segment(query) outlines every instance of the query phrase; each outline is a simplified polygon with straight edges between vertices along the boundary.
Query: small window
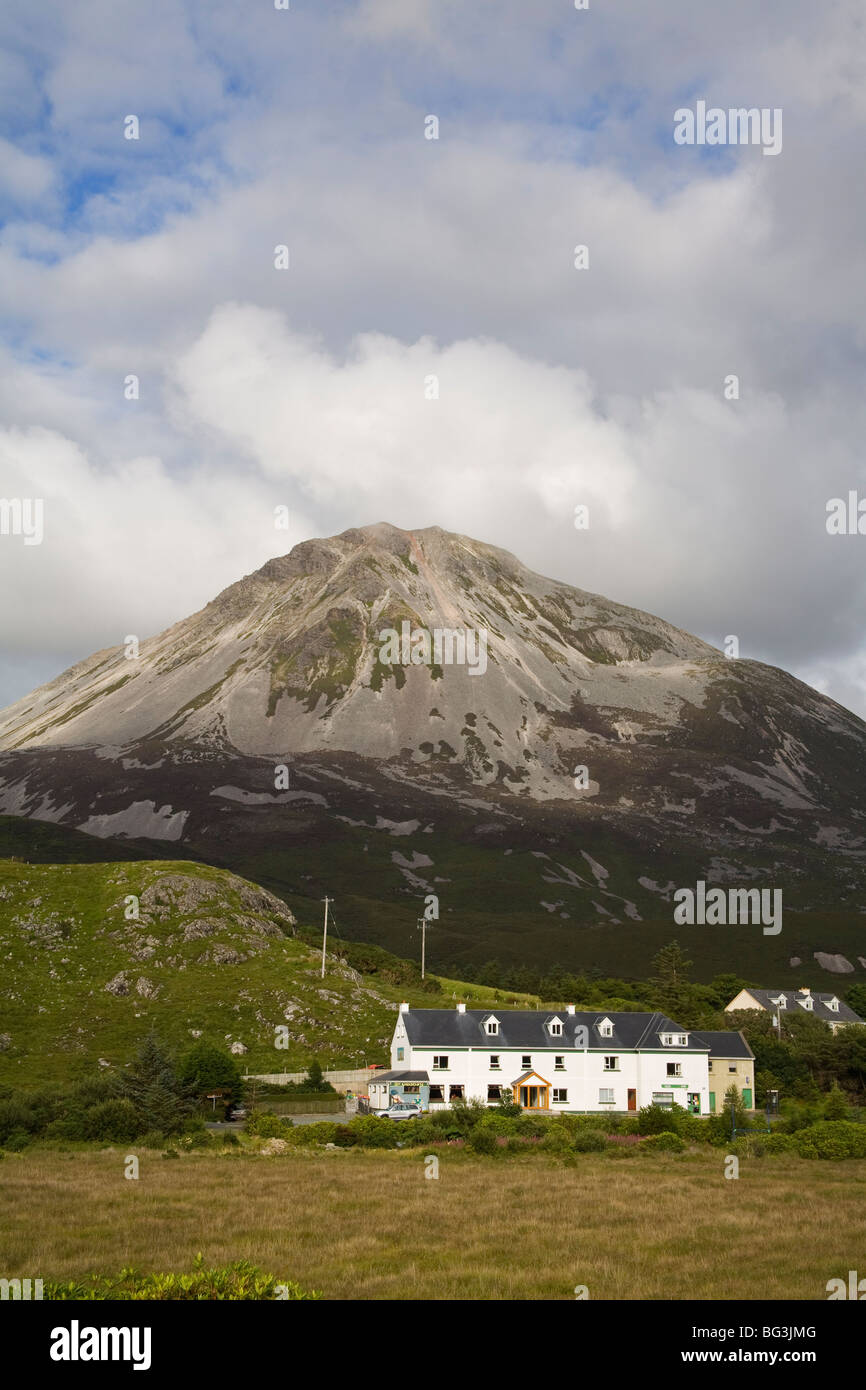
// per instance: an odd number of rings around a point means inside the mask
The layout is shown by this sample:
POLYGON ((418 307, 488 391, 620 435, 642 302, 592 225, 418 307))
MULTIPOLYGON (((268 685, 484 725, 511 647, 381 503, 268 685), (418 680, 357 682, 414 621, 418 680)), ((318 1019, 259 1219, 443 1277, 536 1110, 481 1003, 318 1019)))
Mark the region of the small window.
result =
POLYGON ((462 1084, 452 1084, 449 1089, 449 1099, 453 1100, 457 1099, 462 1100, 464 1096, 464 1088, 462 1084))
POLYGON ((834 997, 828 1001, 828 1007, 833 1011, 838 1011, 839 1005, 839 1000, 834 997))
POLYGON ((492 1084, 489 1084, 487 1090, 487 1098, 488 1102, 500 1102, 501 1098, 501 1086, 492 1084))
POLYGON ((603 1019, 599 1025, 599 1032, 602 1037, 611 1037, 613 1033, 613 1026, 609 1019, 603 1019))
POLYGON ((400 1061, 404 1060, 404 1047, 398 1047, 397 1052, 397 1060, 400 1061))
POLYGON ((671 1109, 673 1104, 673 1093, 669 1091, 661 1092, 652 1093, 652 1104, 658 1108, 667 1109, 671 1109))
POLYGON ((486 1025, 486 1031, 488 1035, 493 1036, 497 1035, 499 1030, 499 1025, 497 1020, 493 1019, 488 1019, 486 1025))
POLYGON ((599 1093, 599 1104, 614 1104, 614 1092, 612 1088, 600 1088, 599 1093))
POLYGON ((666 1068, 667 1077, 682 1077, 682 1064, 677 1062, 668 1062, 666 1068))
POLYGON ((710 1059, 708 1059, 708 1071, 712 1072, 713 1068, 713 1061, 710 1059))
POLYGON ((531 1055, 526 1054, 522 1056, 522 1068, 525 1070, 531 1069, 532 1065, 532 1060, 531 1055))
POLYGON ((434 1070, 448 1070, 449 1060, 448 1055, 433 1055, 432 1066, 434 1070))
POLYGON ((558 1020, 552 1020, 549 1026, 550 1035, 558 1036, 562 1036, 562 1023, 558 1020))
POLYGON ((564 1104, 568 1102, 568 1093, 566 1088, 553 1088, 553 1103, 558 1104, 564 1104))
POLYGON ((443 1087, 439 1085, 431 1085, 429 1092, 429 1101, 432 1103, 443 1103, 444 1101, 443 1087))
POLYGON ((565 1070, 564 1055, 556 1055, 555 1057, 554 1064, 555 1070, 565 1070))
POLYGON ((604 1071, 618 1071, 618 1055, 604 1056, 604 1071))
POLYGON ((737 1068, 735 1064, 733 1065, 729 1065, 729 1073, 736 1074, 737 1068))
POLYGON ((490 1069, 496 1070, 500 1069, 500 1058, 498 1054, 491 1054, 490 1059, 490 1069))

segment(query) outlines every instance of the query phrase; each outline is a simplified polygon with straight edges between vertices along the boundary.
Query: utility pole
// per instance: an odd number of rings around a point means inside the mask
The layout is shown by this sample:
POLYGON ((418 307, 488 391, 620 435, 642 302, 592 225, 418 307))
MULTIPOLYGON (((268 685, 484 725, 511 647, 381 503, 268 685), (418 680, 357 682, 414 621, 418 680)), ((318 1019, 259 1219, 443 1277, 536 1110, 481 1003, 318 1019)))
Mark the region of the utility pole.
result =
POLYGON ((427 919, 423 916, 417 920, 417 925, 421 928, 422 938, 421 967, 421 973, 422 981, 425 977, 425 960, 426 938, 426 931, 427 919))
POLYGON ((326 944, 327 940, 328 910, 329 903, 333 900, 326 896, 324 899, 324 917, 323 940, 322 953, 321 976, 323 979, 325 975, 326 944))

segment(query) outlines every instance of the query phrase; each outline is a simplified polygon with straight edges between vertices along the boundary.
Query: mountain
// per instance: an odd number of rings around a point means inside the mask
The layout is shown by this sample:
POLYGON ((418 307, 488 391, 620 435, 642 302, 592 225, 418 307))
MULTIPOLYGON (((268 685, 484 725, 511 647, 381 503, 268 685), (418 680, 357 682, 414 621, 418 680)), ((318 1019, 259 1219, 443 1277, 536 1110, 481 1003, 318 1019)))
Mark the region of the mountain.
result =
MULTIPOLYGON (((634 944, 637 924, 654 922, 671 937, 673 890, 698 881, 782 888, 787 909, 860 913, 866 865, 866 724, 785 672, 753 661, 735 660, 652 615, 537 575, 504 550, 435 527, 410 532, 382 523, 303 543, 226 589, 200 612, 140 644, 138 656, 104 649, 0 713, 0 812, 77 828, 92 836, 181 845, 195 858, 229 866, 280 893, 303 919, 311 919, 325 891, 335 895, 345 934, 378 941, 405 955, 426 893, 441 899, 433 951, 449 962, 489 958, 592 964, 603 924, 634 944)), ((796 949, 843 950, 812 922, 796 949)))

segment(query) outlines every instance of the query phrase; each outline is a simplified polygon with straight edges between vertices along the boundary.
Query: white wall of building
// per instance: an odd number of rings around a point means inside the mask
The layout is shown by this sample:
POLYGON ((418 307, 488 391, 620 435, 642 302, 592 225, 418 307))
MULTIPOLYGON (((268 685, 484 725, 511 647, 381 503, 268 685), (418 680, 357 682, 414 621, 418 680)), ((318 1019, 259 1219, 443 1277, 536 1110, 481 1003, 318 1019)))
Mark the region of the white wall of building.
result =
POLYGON ((627 1111, 629 1088, 636 1090, 635 1108, 651 1104, 655 1093, 670 1092, 675 1103, 686 1108, 689 1093, 700 1095, 700 1113, 709 1114, 708 1054, 674 1046, 639 1052, 616 1049, 574 1049, 553 1045, 524 1052, 519 1049, 497 1047, 495 1038, 486 1046, 458 1049, 441 1046, 412 1047, 400 1016, 392 1042, 391 1065, 394 1070, 427 1070, 431 1084, 444 1086, 444 1105, 449 1103, 449 1086, 463 1085, 465 1099, 477 1098, 488 1104, 488 1085, 511 1086, 525 1072, 531 1069, 551 1085, 551 1111, 627 1111), (447 1055, 448 1070, 434 1068, 434 1056, 447 1055), (553 1087, 567 1092, 567 1101, 553 1102, 553 1087), (603 1088, 614 1091, 612 1104, 599 1098, 603 1088), (616 1057, 617 1070, 606 1070, 605 1057, 616 1057), (680 1075, 668 1075, 669 1064, 679 1067, 680 1075), (491 1067, 491 1056, 499 1056, 499 1069, 491 1067), (562 1067, 556 1066, 556 1057, 562 1058, 562 1067), (528 1067, 524 1065, 524 1057, 531 1059, 528 1067))

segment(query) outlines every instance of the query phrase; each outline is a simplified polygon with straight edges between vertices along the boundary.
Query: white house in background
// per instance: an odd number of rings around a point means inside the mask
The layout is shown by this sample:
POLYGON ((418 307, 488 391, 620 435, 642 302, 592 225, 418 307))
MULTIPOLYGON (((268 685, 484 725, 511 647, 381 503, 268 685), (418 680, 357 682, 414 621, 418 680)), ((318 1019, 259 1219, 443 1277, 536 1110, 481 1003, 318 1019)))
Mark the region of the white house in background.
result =
MULTIPOLYGON (((491 1106, 499 1103, 504 1089, 511 1092, 515 1102, 528 1111, 573 1112, 634 1111, 652 1103, 669 1109, 675 1103, 697 1114, 711 1113, 708 1060, 715 1049, 700 1034, 692 1033, 661 1013, 577 1012, 572 1004, 560 1011, 467 1010, 461 1003, 454 1010, 416 1009, 402 1003, 391 1046, 391 1071, 378 1074, 369 1086, 371 1110, 383 1110, 392 1104, 417 1103, 431 1110, 474 1097, 491 1106)), ((716 1039, 739 1036, 716 1034, 716 1039)))
POLYGON ((807 986, 792 990, 743 989, 726 1007, 725 1012, 732 1012, 749 1009, 766 1011, 781 1016, 805 1012, 828 1023, 834 1033, 844 1026, 865 1023, 852 1009, 834 994, 813 992, 807 986))

